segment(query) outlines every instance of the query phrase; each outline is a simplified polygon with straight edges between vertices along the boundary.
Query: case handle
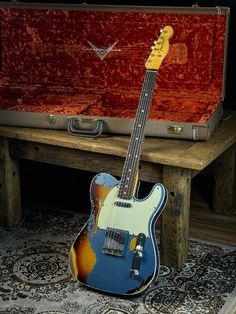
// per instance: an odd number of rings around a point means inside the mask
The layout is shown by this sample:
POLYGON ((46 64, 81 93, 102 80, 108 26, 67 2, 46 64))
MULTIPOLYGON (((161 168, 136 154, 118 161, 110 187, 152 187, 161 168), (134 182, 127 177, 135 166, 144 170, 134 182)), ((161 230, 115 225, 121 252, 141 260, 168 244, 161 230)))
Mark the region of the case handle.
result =
POLYGON ((69 118, 68 119, 68 132, 73 135, 79 135, 84 136, 97 137, 101 135, 103 131, 104 123, 105 125, 105 120, 99 119, 94 120, 90 119, 80 119, 71 117, 69 118), (80 128, 78 122, 80 121, 90 123, 95 121, 96 123, 96 125, 94 129, 80 128))

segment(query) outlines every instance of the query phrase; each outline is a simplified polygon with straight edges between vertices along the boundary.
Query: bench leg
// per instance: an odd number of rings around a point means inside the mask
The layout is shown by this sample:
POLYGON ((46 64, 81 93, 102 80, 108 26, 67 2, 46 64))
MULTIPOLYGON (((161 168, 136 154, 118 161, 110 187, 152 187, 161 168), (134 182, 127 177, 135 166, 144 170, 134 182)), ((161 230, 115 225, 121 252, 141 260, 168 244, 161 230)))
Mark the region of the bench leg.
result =
POLYGON ((184 263, 186 262, 188 250, 189 224, 190 195, 191 187, 191 170, 169 166, 163 166, 163 175, 162 177, 163 183, 168 190, 169 194, 169 198, 166 207, 163 212, 162 216, 161 235, 161 264, 171 266, 178 269, 183 267, 184 263))
POLYGON ((9 226, 13 226, 19 223, 21 219, 21 202, 20 179, 19 168, 17 160, 11 158, 9 152, 9 148, 7 139, 0 138, 0 225, 9 226))
POLYGON ((233 213, 234 202, 235 192, 235 181, 234 183, 235 177, 235 150, 236 145, 233 145, 221 155, 217 158, 215 162, 214 177, 214 181, 213 204, 213 209, 215 213, 222 214, 229 214, 233 213))

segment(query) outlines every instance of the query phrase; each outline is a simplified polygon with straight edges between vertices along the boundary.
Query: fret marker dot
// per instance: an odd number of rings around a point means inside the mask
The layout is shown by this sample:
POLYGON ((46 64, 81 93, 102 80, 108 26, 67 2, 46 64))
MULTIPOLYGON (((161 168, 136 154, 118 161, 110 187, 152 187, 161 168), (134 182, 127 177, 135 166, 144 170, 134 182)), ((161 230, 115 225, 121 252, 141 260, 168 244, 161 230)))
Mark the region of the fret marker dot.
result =
POLYGON ((144 110, 141 111, 144 112, 144 110))
POLYGON ((147 92, 145 95, 146 96, 148 96, 147 92))

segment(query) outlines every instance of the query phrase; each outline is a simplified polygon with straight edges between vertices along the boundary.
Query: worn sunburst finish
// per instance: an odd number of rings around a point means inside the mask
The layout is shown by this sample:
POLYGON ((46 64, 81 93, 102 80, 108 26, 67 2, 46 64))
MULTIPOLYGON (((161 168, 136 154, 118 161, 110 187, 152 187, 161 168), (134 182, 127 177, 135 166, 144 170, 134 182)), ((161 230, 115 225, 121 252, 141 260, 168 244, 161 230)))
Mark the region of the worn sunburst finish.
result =
POLYGON ((125 295, 130 295, 142 292, 156 278, 159 268, 159 256, 155 240, 154 229, 155 223, 165 206, 167 195, 166 190, 162 184, 156 184, 149 195, 144 199, 140 200, 136 198, 136 192, 141 151, 144 135, 145 125, 147 120, 158 69, 169 50, 169 39, 173 34, 173 28, 167 25, 163 30, 145 64, 147 69, 144 80, 134 124, 120 181, 106 173, 97 174, 91 183, 90 194, 92 210, 89 219, 72 246, 70 257, 71 268, 76 279, 82 283, 92 288, 111 293, 125 295))
POLYGON ((76 279, 87 286, 107 292, 126 295, 139 293, 145 289, 154 280, 158 273, 159 265, 159 257, 154 234, 154 226, 166 203, 166 189, 160 184, 156 184, 147 198, 139 200, 134 197, 131 202, 133 207, 122 209, 118 215, 120 208, 114 205, 117 199, 117 191, 120 183, 112 176, 105 173, 101 173, 94 177, 90 189, 92 211, 87 223, 79 234, 72 247, 70 255, 71 268, 76 279), (125 228, 127 232, 124 247, 124 251, 122 256, 115 256, 103 253, 103 247, 105 239, 106 230, 103 225, 117 229, 125 228), (145 234, 146 238, 139 276, 133 280, 130 276, 130 272, 136 244, 137 234, 136 230, 145 234))

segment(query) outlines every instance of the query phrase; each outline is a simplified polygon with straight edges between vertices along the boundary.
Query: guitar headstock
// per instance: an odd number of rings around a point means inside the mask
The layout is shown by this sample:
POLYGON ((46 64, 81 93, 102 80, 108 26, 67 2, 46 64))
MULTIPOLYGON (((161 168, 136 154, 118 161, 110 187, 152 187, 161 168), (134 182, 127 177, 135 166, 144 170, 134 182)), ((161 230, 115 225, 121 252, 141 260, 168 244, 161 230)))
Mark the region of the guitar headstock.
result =
POLYGON ((173 35, 174 32, 172 27, 170 26, 165 26, 163 30, 161 30, 161 34, 158 39, 158 40, 154 42, 155 46, 152 47, 152 51, 147 60, 144 66, 148 69, 158 70, 162 62, 168 53, 169 49, 169 40, 173 35))

